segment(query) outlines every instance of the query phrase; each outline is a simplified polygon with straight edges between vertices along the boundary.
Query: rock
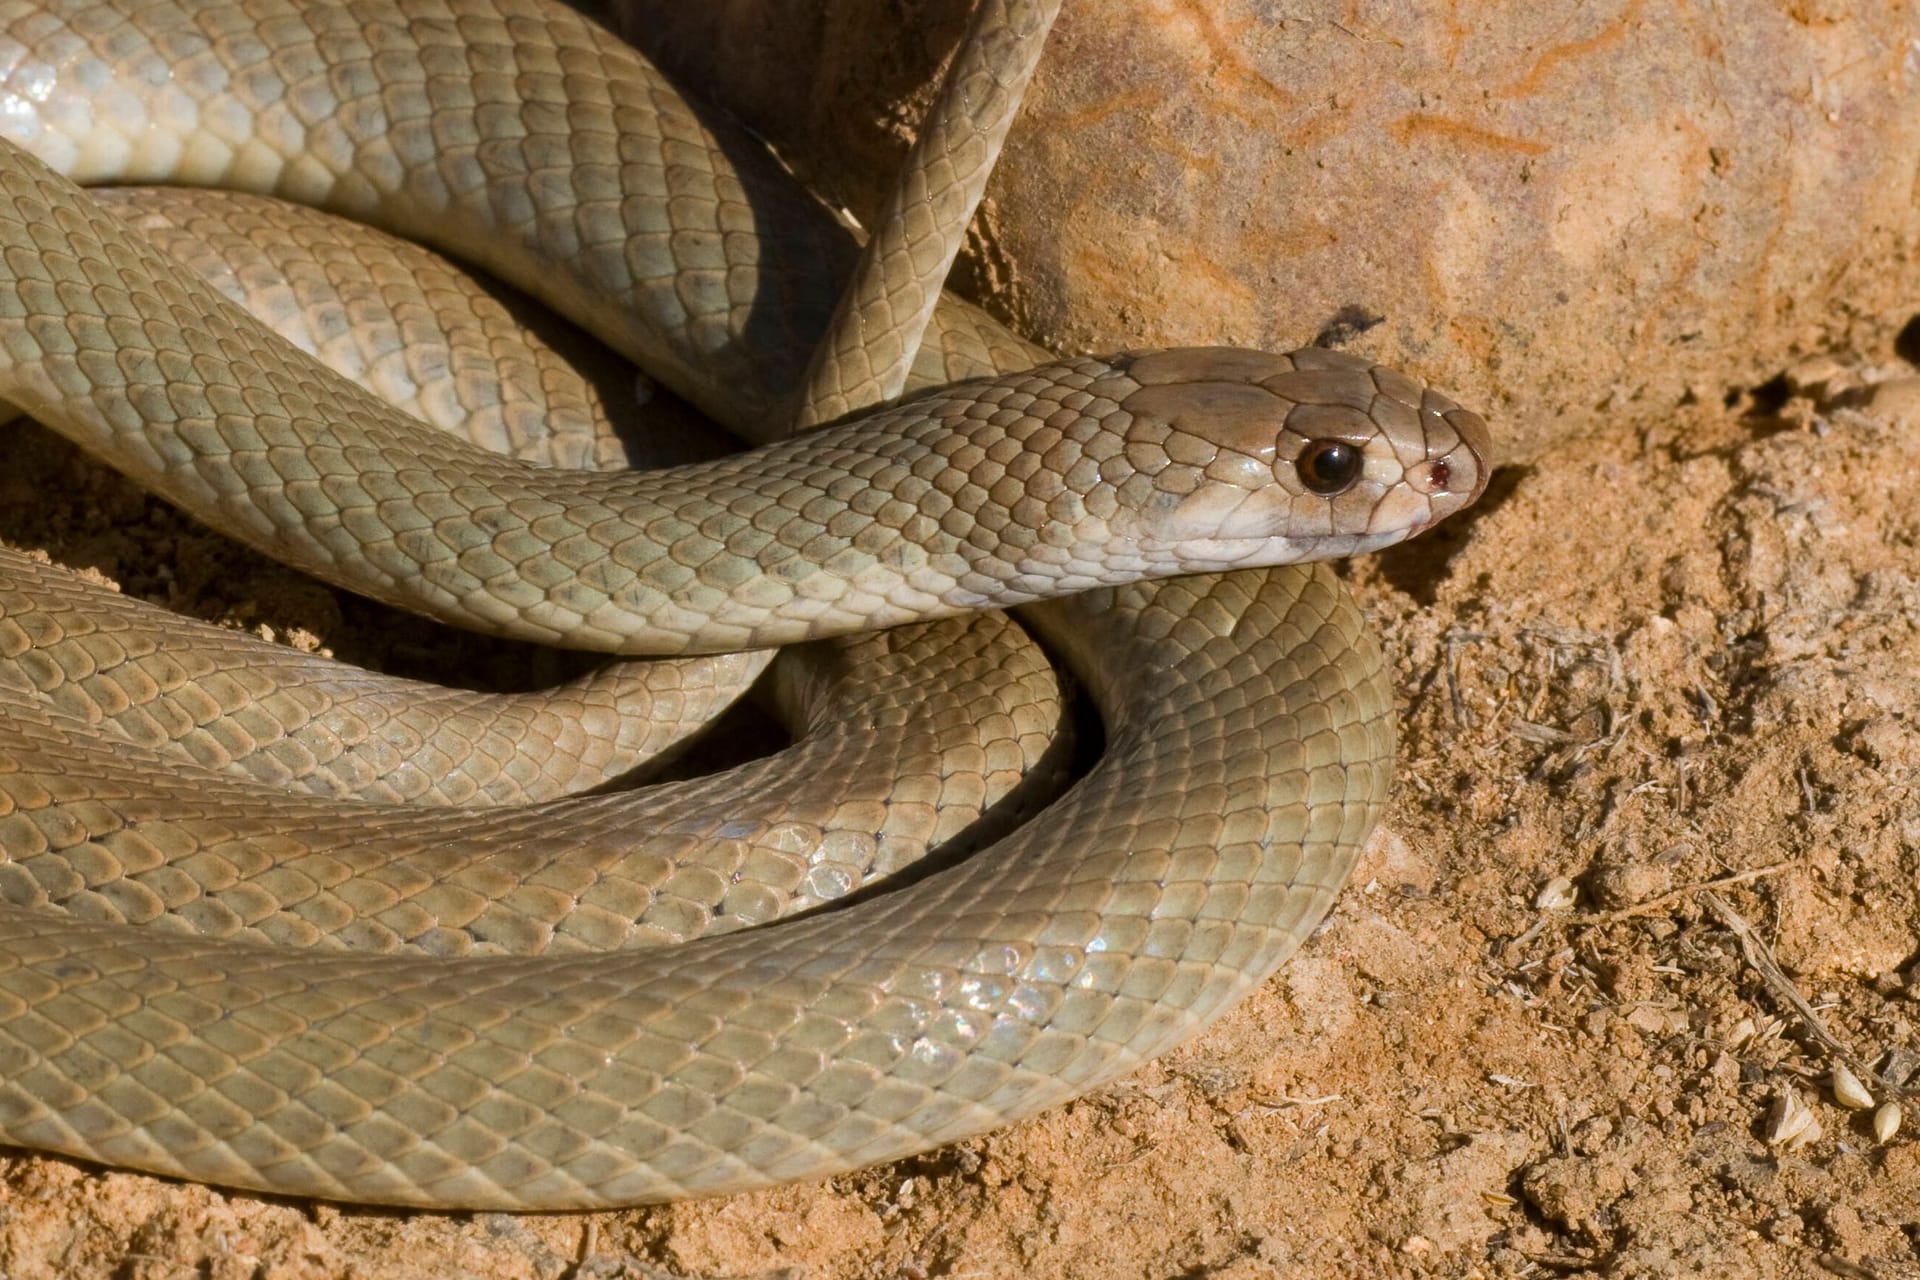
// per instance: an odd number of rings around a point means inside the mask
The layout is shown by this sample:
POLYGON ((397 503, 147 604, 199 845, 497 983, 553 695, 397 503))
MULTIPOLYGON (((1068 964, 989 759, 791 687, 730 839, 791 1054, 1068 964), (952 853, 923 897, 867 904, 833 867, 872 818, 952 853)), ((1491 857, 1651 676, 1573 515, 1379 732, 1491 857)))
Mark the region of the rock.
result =
POLYGON ((1603 862, 1588 874, 1587 883, 1597 901, 1608 909, 1621 909, 1637 905, 1671 890, 1673 886, 1671 866, 1623 857, 1603 862))
POLYGON ((1907 423, 1920 422, 1920 377, 1907 376, 1889 379, 1874 386, 1868 404, 1868 412, 1894 421, 1907 423))
MULTIPOLYGON (((1079 0, 1066 6, 977 224, 972 283, 1046 344, 1066 350, 1222 342, 1286 348, 1324 337, 1428 378, 1491 418, 1506 457, 1525 459, 1590 430, 1627 400, 1678 403, 1692 386, 1765 381, 1809 348, 1884 343, 1907 318, 1911 275, 1901 257, 1920 237, 1920 205, 1909 198, 1920 145, 1909 18, 1890 0, 1821 7, 1734 0, 1706 9, 1636 3, 1575 7, 1496 3, 1458 12, 1388 5, 1336 20, 1285 16, 1247 1, 1079 0)), ((872 208, 890 180, 969 8, 965 0, 902 6, 889 0, 735 0, 712 6, 614 0, 634 38, 755 128, 856 211, 872 208)))

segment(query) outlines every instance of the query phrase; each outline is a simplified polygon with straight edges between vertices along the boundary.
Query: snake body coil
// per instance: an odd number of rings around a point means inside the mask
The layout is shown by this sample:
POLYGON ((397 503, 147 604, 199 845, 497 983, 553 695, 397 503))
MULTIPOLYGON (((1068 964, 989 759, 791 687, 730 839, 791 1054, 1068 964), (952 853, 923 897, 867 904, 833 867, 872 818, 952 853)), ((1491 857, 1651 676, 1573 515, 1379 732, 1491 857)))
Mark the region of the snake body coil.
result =
MULTIPOLYGON (((290 347, 43 166, 95 181, 193 181, 292 195, 435 242, 535 292, 624 349, 652 351, 662 377, 726 423, 765 439, 790 401, 852 255, 845 235, 749 142, 688 106, 638 55, 558 6, 532 0, 353 0, 343 4, 0 3, 0 393, 229 533, 337 582, 471 627, 627 654, 783 643, 1013 603, 1087 684, 1109 728, 1092 770, 1038 816, 970 857, 893 892, 677 947, 531 955, 463 954, 532 934, 537 950, 568 926, 540 913, 598 872, 561 834, 538 863, 490 871, 513 906, 512 925, 459 882, 444 886, 432 837, 392 855, 321 844, 325 822, 217 805, 228 779, 201 783, 205 809, 154 814, 139 782, 191 809, 194 789, 160 781, 166 743, 124 752, 118 769, 59 767, 78 721, 46 684, 19 689, 0 776, 0 1134, 6 1141, 189 1178, 280 1192, 442 1207, 558 1208, 645 1202, 819 1176, 981 1132, 1113 1079, 1167 1048, 1271 972, 1324 914, 1386 799, 1393 702, 1377 652, 1338 579, 1321 567, 1219 572, 1386 546, 1473 500, 1486 481, 1484 424, 1403 376, 1329 352, 1135 352, 1105 360, 1049 361, 975 312, 946 302, 919 365, 922 383, 977 379, 752 455, 649 476, 561 474, 495 458, 399 416, 290 347), (352 935, 379 932, 419 953, 402 960, 338 950, 352 935), (317 950, 264 945, 279 933, 319 934, 317 950), (290 843, 306 861, 290 872, 267 858, 290 843)), ((461 823, 586 822, 620 797, 473 810, 438 818, 358 805, 404 834, 463 829, 461 823)), ((722 873, 674 914, 747 919, 722 873)), ((1019 666, 1006 651, 982 648, 960 674, 1019 666)))

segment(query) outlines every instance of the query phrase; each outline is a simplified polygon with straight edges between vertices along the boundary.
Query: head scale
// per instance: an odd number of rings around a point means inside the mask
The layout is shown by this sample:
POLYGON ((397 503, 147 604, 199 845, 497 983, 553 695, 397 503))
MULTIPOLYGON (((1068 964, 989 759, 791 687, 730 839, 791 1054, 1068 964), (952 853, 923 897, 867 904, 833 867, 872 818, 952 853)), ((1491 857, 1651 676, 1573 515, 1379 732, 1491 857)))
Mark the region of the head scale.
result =
POLYGON ((1345 353, 1311 348, 1283 355, 1227 348, 1138 352, 1114 362, 1130 390, 1114 396, 1128 418, 1126 454, 1134 472, 1130 507, 1140 514, 1137 532, 1146 546, 1173 548, 1197 570, 1271 564, 1372 551, 1415 534, 1479 497, 1490 470, 1490 436, 1483 419, 1402 374, 1345 353))

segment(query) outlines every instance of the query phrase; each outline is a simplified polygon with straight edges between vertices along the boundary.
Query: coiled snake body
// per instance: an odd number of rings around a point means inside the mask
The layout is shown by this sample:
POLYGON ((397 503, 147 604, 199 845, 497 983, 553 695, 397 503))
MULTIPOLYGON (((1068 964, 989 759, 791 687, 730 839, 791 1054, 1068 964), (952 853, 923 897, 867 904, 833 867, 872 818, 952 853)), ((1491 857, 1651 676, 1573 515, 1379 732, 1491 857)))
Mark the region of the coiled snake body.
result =
MULTIPOLYGON (((737 924, 832 896, 797 890, 775 905, 735 890, 735 866, 660 874, 608 827, 688 835, 680 801, 555 800, 593 775, 524 785, 515 765, 441 799, 511 806, 417 817, 385 803, 333 824, 291 798, 250 817, 247 780, 159 781, 167 749, 227 753, 236 732, 186 730, 108 761, 73 728, 74 683, 15 681, 0 807, 0 1128, 5 1141, 229 1185, 400 1204, 536 1208, 649 1202, 843 1170, 989 1129, 1108 1081, 1195 1030, 1279 964, 1324 913, 1384 801, 1392 763, 1391 698, 1378 657, 1339 581, 1322 568, 1249 569, 1387 545, 1473 500, 1485 482, 1486 430, 1476 417, 1402 376, 1332 352, 1175 351, 1056 362, 961 305, 942 301, 910 388, 975 379, 750 455, 648 475, 561 473, 498 458, 411 421, 284 344, 41 163, 82 182, 203 182, 298 198, 438 244, 568 311, 736 431, 773 437, 855 254, 849 239, 748 140, 699 113, 629 49, 565 10, 529 0, 371 0, 334 4, 0 3, 5 134, 25 149, 0 161, 0 393, 226 532, 335 582, 467 626, 612 653, 695 653, 778 644, 1015 604, 1089 686, 1108 726, 1101 760, 1043 813, 954 866, 829 911, 665 948, 631 946, 709 920, 737 924), (528 846, 451 868, 474 825, 497 821, 528 846), (338 949, 368 939, 424 953, 403 959, 338 949)), ((954 653, 963 684, 991 667, 1010 743, 1031 700, 1013 652, 949 623, 882 646, 954 653)), ((917 806, 873 799, 828 841, 884 846, 917 806)), ((675 688, 749 676, 688 666, 675 688)), ((1005 793, 967 784, 976 811, 1005 793)))

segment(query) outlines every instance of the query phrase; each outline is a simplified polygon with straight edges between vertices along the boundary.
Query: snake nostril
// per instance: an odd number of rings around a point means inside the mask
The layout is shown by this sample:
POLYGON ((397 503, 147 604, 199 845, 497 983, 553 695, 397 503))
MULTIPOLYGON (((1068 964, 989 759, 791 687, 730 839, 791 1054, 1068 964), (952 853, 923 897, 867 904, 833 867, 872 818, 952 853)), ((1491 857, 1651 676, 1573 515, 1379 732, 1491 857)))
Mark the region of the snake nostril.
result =
POLYGON ((1432 462, 1428 469, 1428 492, 1433 493, 1449 491, 1453 468, 1449 462, 1443 459, 1432 462))

